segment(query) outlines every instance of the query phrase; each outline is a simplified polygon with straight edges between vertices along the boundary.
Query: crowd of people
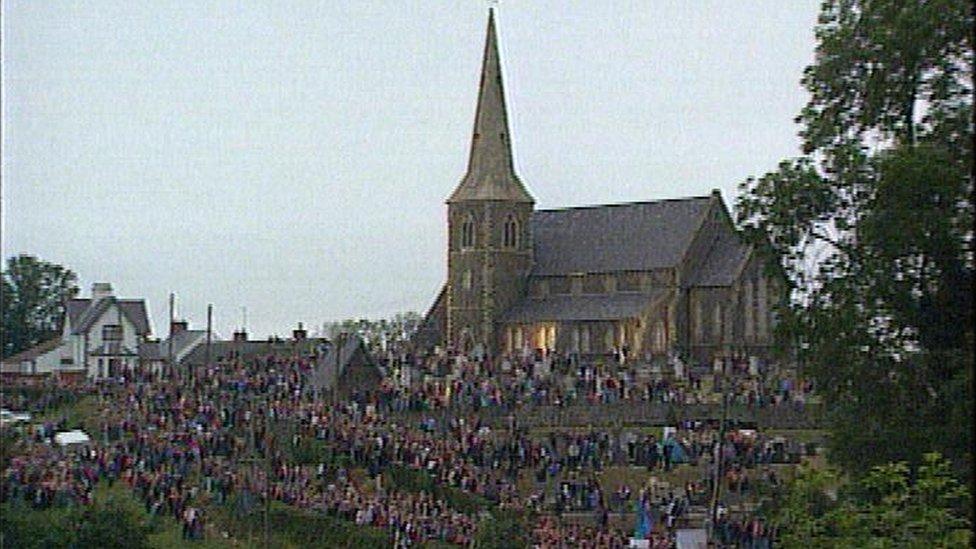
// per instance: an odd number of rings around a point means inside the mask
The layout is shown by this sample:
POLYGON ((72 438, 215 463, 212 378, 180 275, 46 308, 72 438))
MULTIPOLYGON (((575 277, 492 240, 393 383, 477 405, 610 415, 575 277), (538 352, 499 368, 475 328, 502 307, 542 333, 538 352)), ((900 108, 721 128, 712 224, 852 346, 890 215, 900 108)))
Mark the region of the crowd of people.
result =
POLYGON ((619 402, 639 402, 681 405, 719 402, 721 396, 712 389, 719 386, 718 379, 735 379, 733 383, 723 388, 723 393, 731 395, 730 404, 759 408, 786 405, 801 409, 814 389, 810 382, 789 377, 773 378, 766 375, 742 373, 741 361, 729 361, 728 370, 738 372, 734 377, 726 377, 726 370, 695 368, 659 369, 652 376, 640 375, 637 363, 613 360, 603 363, 586 362, 553 353, 547 355, 537 354, 508 355, 494 361, 486 357, 476 359, 463 355, 442 352, 421 357, 406 356, 388 361, 393 374, 369 397, 370 401, 386 411, 421 411, 441 409, 472 410, 491 408, 513 410, 529 406, 566 406, 574 404, 598 405, 619 402), (710 376, 713 381, 710 386, 702 381, 710 376))
MULTIPOLYGON (((61 448, 49 443, 56 425, 43 425, 21 440, 22 446, 3 473, 3 500, 38 507, 90 503, 97 483, 125 482, 153 515, 168 515, 181 524, 185 540, 196 540, 217 529, 207 514, 209 504, 251 507, 268 499, 386 530, 397 545, 406 547, 433 540, 465 546, 472 542, 479 519, 473 510, 453 508, 450 501, 427 491, 412 491, 383 481, 394 467, 420 472, 438 486, 477 497, 493 506, 537 511, 539 518, 532 532, 537 547, 620 547, 630 534, 610 523, 609 514, 632 515, 638 502, 651 521, 646 534, 656 546, 667 547, 677 522, 702 489, 692 484, 653 499, 643 491, 633 502, 629 486, 607 494, 596 477, 607 466, 633 466, 666 472, 676 465, 722 456, 728 481, 733 483, 736 469, 771 462, 778 450, 773 440, 732 432, 722 442, 713 425, 684 424, 665 436, 640 432, 552 431, 541 437, 512 426, 492 429, 471 412, 479 408, 588 402, 595 405, 633 399, 681 403, 702 402, 702 379, 637 381, 632 371, 554 359, 540 367, 534 359, 506 360, 497 363, 441 357, 426 363, 432 373, 406 383, 393 371, 370 397, 335 402, 321 398, 310 382, 316 364, 315 357, 266 356, 247 360, 228 358, 198 369, 91 383, 78 388, 97 402, 91 443, 80 448, 61 448), (408 422, 392 411, 459 409, 449 421, 408 422), (565 513, 591 513, 596 519, 585 527, 559 519, 565 513), (524 476, 536 479, 531 497, 520 497, 519 485, 524 476), (299 448, 314 448, 312 459, 296 458, 299 448), (349 473, 353 469, 366 471, 365 477, 349 473)), ((735 540, 757 529, 728 520, 720 526, 735 540)), ((807 389, 790 384, 770 394, 785 401, 807 389)), ((744 385, 743 394, 764 394, 757 385, 744 385)))

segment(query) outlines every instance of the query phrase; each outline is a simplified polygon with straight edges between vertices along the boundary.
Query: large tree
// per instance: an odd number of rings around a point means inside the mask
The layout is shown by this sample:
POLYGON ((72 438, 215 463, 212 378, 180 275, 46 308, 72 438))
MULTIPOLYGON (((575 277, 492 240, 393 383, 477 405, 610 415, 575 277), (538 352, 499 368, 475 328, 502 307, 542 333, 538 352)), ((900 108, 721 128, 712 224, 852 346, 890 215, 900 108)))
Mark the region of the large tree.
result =
POLYGON ((926 451, 940 450, 963 471, 971 471, 973 338, 973 6, 965 0, 825 0, 816 29, 816 56, 801 79, 811 98, 798 117, 804 155, 781 163, 778 170, 744 182, 737 209, 740 223, 788 273, 794 299, 783 313, 779 333, 783 342, 797 346, 802 363, 830 407, 831 457, 852 472, 864 473, 873 465, 904 460, 917 465, 926 451))
POLYGON ((832 470, 801 469, 798 475, 772 503, 769 518, 778 529, 777 545, 788 548, 825 547, 971 547, 972 535, 967 510, 971 505, 971 495, 964 484, 953 477, 949 464, 937 454, 926 454, 913 475, 905 462, 876 466, 857 482, 847 483, 832 470))
POLYGON ((17 255, 9 258, 2 274, 2 322, 0 326, 0 336, 3 357, 8 357, 58 335, 65 310, 66 302, 78 293, 77 278, 76 274, 64 266, 44 261, 29 255, 17 255))

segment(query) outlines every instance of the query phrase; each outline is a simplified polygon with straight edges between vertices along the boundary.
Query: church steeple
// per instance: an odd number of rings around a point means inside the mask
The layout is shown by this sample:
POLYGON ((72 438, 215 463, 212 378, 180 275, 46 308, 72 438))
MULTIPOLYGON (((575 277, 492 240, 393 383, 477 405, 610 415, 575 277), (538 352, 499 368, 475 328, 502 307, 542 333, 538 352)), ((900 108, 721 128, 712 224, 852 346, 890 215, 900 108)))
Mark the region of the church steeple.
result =
POLYGON ((515 173, 505 103, 495 25, 494 10, 490 8, 480 82, 479 92, 467 172, 459 185, 448 199, 448 203, 477 200, 500 200, 512 202, 535 203, 515 173))

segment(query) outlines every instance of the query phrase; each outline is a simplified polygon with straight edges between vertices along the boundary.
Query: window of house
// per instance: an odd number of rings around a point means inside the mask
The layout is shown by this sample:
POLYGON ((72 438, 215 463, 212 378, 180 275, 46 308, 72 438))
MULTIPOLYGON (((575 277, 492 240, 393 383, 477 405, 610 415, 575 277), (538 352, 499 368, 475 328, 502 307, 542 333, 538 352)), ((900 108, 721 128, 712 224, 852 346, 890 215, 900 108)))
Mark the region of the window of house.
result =
POLYGON ((469 214, 462 223, 461 234, 461 248, 470 248, 474 247, 475 239, 475 223, 473 217, 469 214))
POLYGON ((504 225, 503 236, 503 245, 507 248, 518 248, 518 223, 514 216, 509 215, 504 225))
POLYGON ((465 270, 462 275, 462 286, 464 290, 470 290, 472 287, 472 274, 470 270, 465 270))
POLYGON ((118 341, 122 340, 122 327, 119 325, 104 325, 102 331, 102 337, 103 341, 118 341))
POLYGON ((581 334, 580 351, 584 353, 589 353, 591 348, 590 341, 590 330, 589 326, 584 326, 581 330, 581 334))

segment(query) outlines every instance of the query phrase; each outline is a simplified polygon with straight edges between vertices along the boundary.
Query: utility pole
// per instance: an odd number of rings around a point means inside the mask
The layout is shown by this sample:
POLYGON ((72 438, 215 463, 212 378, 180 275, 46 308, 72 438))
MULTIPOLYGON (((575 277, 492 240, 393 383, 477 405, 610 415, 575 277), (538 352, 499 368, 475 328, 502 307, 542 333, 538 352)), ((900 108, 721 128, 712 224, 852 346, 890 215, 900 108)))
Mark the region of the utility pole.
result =
POLYGON ((175 372, 175 368, 173 364, 173 324, 175 320, 174 313, 175 315, 175 293, 171 292, 169 296, 169 319, 168 342, 168 356, 167 365, 171 373, 175 372))
POLYGON ((265 452, 264 461, 266 481, 265 486, 264 527, 264 545, 265 549, 270 548, 270 520, 271 498, 271 492, 270 488, 272 472, 271 462, 272 450, 272 438, 270 420, 270 415, 268 409, 268 405, 267 394, 264 395, 265 423, 265 443, 264 448, 265 452))
MULTIPOLYGON (((250 414, 249 428, 250 432, 249 442, 250 456, 241 460, 247 462, 249 470, 254 472, 254 466, 261 462, 265 475, 263 519, 263 548, 270 548, 270 534, 271 482, 272 477, 271 458, 271 428, 269 415, 267 411, 268 400, 266 394, 261 397, 251 394, 248 399, 250 414), (257 414, 257 406, 259 397, 263 399, 264 414, 263 457, 258 457, 257 436, 255 429, 257 414)), ((254 533, 254 522, 248 519, 248 540, 252 540, 254 533)))
POLYGON ((723 450, 728 413, 728 395, 723 385, 722 390, 723 407, 722 405, 722 418, 719 433, 719 439, 715 459, 715 473, 713 485, 713 495, 711 507, 711 516, 712 526, 710 535, 714 539, 717 526, 719 497, 720 499, 723 456, 723 450))
MULTIPOLYGON (((205 370, 210 368, 212 334, 212 304, 208 304, 207 309, 207 326, 206 337, 205 360, 205 370)), ((193 367, 191 364, 191 373, 193 367)))

